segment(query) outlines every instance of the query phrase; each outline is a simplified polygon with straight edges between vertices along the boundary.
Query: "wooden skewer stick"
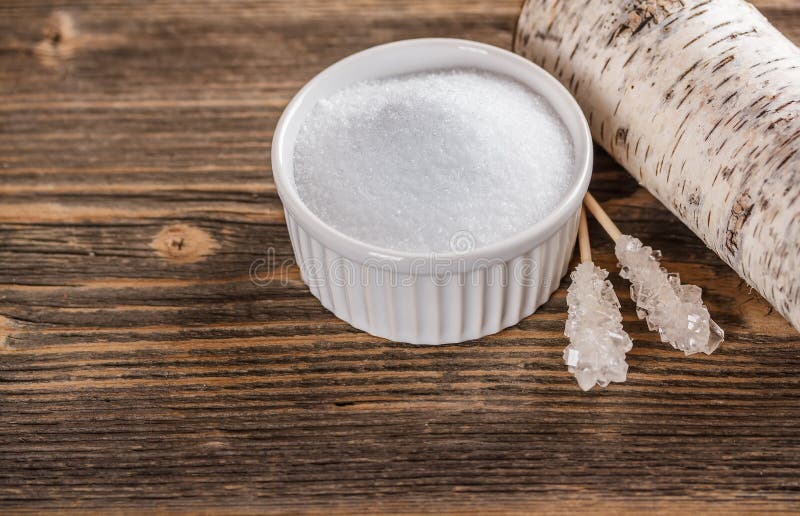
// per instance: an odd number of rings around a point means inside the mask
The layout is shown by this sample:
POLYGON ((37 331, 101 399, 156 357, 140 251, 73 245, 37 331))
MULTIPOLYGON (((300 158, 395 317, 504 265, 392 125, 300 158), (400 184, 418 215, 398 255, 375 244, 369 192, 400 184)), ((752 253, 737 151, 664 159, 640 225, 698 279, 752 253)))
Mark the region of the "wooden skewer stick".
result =
POLYGON ((585 207, 581 207, 579 226, 579 232, 578 232, 580 256, 581 263, 592 262, 590 242, 588 231, 588 226, 585 207))
POLYGON ((618 240, 622 234, 607 214, 591 194, 587 192, 584 198, 584 204, 603 228, 614 241, 618 240))

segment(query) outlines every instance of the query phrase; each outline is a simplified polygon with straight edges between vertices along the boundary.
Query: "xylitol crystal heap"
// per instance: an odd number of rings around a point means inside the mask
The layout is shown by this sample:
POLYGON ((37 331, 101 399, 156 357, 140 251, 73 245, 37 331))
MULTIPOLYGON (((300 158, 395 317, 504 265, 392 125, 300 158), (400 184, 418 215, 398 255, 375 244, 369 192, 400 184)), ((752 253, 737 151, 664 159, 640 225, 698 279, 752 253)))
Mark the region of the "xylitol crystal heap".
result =
POLYGON ((622 327, 622 319, 619 302, 611 283, 607 280, 608 272, 587 261, 579 265, 571 275, 572 283, 567 293, 568 315, 564 334, 570 339, 570 344, 564 349, 564 359, 570 372, 574 374, 581 388, 586 392, 596 384, 605 387, 611 382, 625 382, 628 366, 625 360, 626 353, 632 348, 632 341, 622 327))
POLYGON ((356 239, 393 250, 426 253, 452 252, 452 236, 469 231, 476 247, 489 245, 533 226, 561 205, 576 176, 571 138, 567 128, 544 97, 509 77, 468 69, 452 69, 397 76, 355 83, 316 103, 299 131, 294 151, 294 178, 300 198, 318 217, 341 232, 356 239))
POLYGON ((623 234, 617 241, 615 252, 621 267, 621 276, 631 281, 631 296, 637 306, 637 314, 640 319, 646 319, 649 329, 659 331, 662 342, 667 343, 689 355, 699 352, 711 354, 724 339, 724 332, 710 317, 709 313, 701 298, 702 290, 695 285, 682 285, 677 274, 669 274, 660 264, 661 253, 643 245, 639 239, 623 234))

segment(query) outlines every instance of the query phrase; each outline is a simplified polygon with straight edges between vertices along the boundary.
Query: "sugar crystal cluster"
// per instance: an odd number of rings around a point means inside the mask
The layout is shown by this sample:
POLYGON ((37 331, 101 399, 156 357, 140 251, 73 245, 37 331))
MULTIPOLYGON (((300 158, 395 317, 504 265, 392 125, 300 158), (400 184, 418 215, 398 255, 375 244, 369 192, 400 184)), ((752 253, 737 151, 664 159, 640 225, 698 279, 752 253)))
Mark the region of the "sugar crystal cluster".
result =
POLYGON ((611 382, 625 382, 628 366, 625 360, 626 354, 632 347, 632 341, 623 328, 619 302, 612 285, 607 279, 608 272, 587 261, 579 265, 571 275, 572 283, 567 292, 568 314, 565 332, 571 343, 564 349, 564 359, 570 372, 574 374, 581 389, 588 392, 595 384, 605 387, 611 382))
POLYGON ((319 218, 351 237, 390 249, 414 252, 450 252, 452 236, 469 231, 476 247, 484 246, 530 227, 552 212, 561 202, 575 178, 572 143, 567 129, 546 99, 510 77, 468 69, 452 69, 391 77, 356 83, 320 101, 312 109, 299 132, 294 149, 294 179, 301 199, 319 218))
POLYGON ((649 329, 659 331, 662 342, 667 343, 689 355, 699 352, 711 354, 724 339, 724 332, 710 317, 709 313, 701 298, 702 290, 694 285, 682 285, 678 275, 669 273, 660 266, 660 253, 648 246, 644 246, 640 240, 628 235, 622 235, 616 242, 615 252, 621 267, 620 275, 631 282, 631 297, 636 302, 638 318, 646 319, 649 329))

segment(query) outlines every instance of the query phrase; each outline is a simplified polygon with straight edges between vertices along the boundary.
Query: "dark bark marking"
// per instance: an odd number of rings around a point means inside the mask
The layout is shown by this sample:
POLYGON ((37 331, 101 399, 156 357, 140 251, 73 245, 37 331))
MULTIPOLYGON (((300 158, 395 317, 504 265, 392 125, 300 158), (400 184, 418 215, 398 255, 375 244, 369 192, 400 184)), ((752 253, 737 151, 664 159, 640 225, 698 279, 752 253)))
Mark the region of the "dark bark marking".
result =
POLYGON ((728 141, 728 140, 727 136, 716 150, 715 153, 715 155, 719 155, 721 151, 725 146, 728 141))
POLYGON ((654 20, 654 16, 653 15, 649 15, 644 18, 643 18, 641 22, 633 31, 631 35, 633 36, 637 34, 646 27, 654 20))
MULTIPOLYGON (((637 0, 631 3, 633 5, 626 6, 627 15, 612 32, 606 46, 610 46, 617 37, 630 32, 630 38, 635 36, 646 28, 656 25, 671 15, 672 4, 678 4, 683 5, 681 0, 677 2, 665 0, 653 2, 637 0)), ((674 20, 664 25, 665 30, 674 20)))
POLYGON ((731 117, 726 121, 725 126, 728 126, 742 111, 743 110, 739 110, 737 111, 731 115, 731 117))
MULTIPOLYGON (((721 106, 725 105, 725 104, 738 94, 738 92, 733 92, 727 97, 725 98, 721 104, 721 106)), ((726 80, 727 82, 727 79, 726 80)))
POLYGON ((738 156, 744 148, 749 142, 748 141, 744 141, 737 149, 734 153, 732 157, 734 158, 738 156))
POLYGON ((678 19, 679 18, 675 17, 664 25, 662 29, 664 33, 665 32, 669 32, 669 27, 677 21, 678 19))
POLYGON ((695 89, 695 86, 692 85, 686 92, 682 99, 681 100, 676 107, 676 109, 679 109, 682 105, 691 95, 695 89))
MULTIPOLYGON (((551 18, 547 26, 547 32, 549 33, 552 29, 555 23, 556 17, 557 19, 557 14, 554 14, 551 18)), ((558 1, 555 1, 553 7, 555 7, 558 3, 558 1)), ((527 14, 531 11, 529 11, 525 10, 526 14, 527 14)), ((558 10, 554 10, 555 13, 558 13, 558 10)))
POLYGON ((602 75, 606 70, 610 62, 611 58, 609 56, 605 62, 605 63, 600 73, 602 75))
POLYGON ((727 40, 734 40, 742 36, 752 34, 758 31, 754 28, 748 31, 736 32, 728 35, 715 41, 708 46, 709 49, 727 40))
POLYGON ((731 256, 735 256, 739 248, 742 228, 750 216, 752 212, 754 204, 748 192, 744 191, 736 199, 731 209, 731 212, 726 231, 725 247, 731 256))
POLYGON ((798 138, 799 136, 800 138, 800 130, 798 130, 782 142, 781 143, 778 147, 778 149, 781 149, 798 138))
POLYGON ((558 43, 561 43, 562 39, 560 36, 555 35, 541 31, 537 31, 533 36, 536 40, 537 39, 545 41, 550 41, 558 43))
POLYGON ((730 75, 721 81, 715 88, 716 89, 718 89, 733 78, 736 75, 730 75))
POLYGON ((630 55, 626 61, 624 63, 622 67, 624 68, 628 65, 638 52, 640 48, 641 47, 637 47, 630 55))
POLYGON ((760 66, 767 66, 776 62, 778 62, 782 61, 786 59, 785 57, 779 57, 781 58, 777 58, 762 62, 759 62, 755 64, 749 68, 754 69, 760 66))
POLYGON ((623 145, 627 143, 628 128, 619 128, 616 132, 615 139, 615 141, 617 145, 623 145))
POLYGON ((748 106, 751 108, 755 107, 758 103, 767 98, 767 96, 765 95, 763 95, 759 97, 748 106))
POLYGON ((606 47, 608 47, 613 43, 614 39, 622 33, 622 32, 628 28, 627 25, 621 25, 615 29, 612 33, 607 42, 606 47))
POLYGON ((726 167, 728 166, 722 168, 722 179, 727 181, 731 176, 732 175, 734 170, 736 170, 732 167, 726 167))
POLYGON ((703 14, 709 11, 707 10, 704 10, 700 11, 691 15, 686 19, 687 21, 702 15, 703 14))
POLYGON ((702 59, 697 61, 693 64, 681 74, 673 84, 672 88, 674 89, 684 78, 694 70, 702 63, 702 59))
POLYGON ((735 59, 733 55, 729 55, 718 63, 712 70, 712 73, 714 73, 728 64, 735 59))
POLYGON ((779 170, 796 154, 797 150, 798 149, 794 149, 789 155, 784 158, 776 168, 775 171, 779 170))
POLYGON ((763 76, 779 70, 779 67, 774 67, 770 69, 762 72, 754 76, 755 79, 759 78, 763 77, 763 76))
POLYGON ((706 35, 707 34, 700 34, 691 40, 683 46, 683 49, 685 49, 706 35))
POLYGON ((682 131, 676 140, 671 153, 670 158, 674 157, 674 155, 679 144, 685 134, 685 131, 682 131))
POLYGON ((576 34, 578 31, 580 24, 580 20, 578 17, 574 17, 575 21, 572 28, 571 34, 576 34))
POLYGON ((714 125, 705 138, 704 142, 705 141, 709 141, 708 140, 713 133, 721 123, 723 119, 719 119, 714 125))
POLYGON ((677 129, 676 128, 675 136, 677 136, 687 122, 691 114, 691 112, 687 112, 682 121, 679 125, 677 129))
POLYGON ((724 166, 721 166, 717 172, 714 176, 714 181, 710 182, 712 187, 717 181, 717 177, 721 177, 723 181, 727 181, 729 177, 733 174, 733 168, 724 166))

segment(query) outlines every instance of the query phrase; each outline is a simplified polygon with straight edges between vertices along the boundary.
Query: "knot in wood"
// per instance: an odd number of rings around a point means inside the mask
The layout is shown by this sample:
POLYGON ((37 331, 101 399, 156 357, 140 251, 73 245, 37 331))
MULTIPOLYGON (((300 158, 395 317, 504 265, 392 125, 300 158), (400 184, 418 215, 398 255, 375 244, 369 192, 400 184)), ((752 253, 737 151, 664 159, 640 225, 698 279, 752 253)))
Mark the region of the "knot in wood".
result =
POLYGON ((61 11, 55 11, 48 19, 45 24, 43 31, 43 38, 34 47, 34 52, 41 64, 50 67, 55 67, 60 63, 71 58, 74 54, 77 47, 77 32, 72 16, 65 12, 61 11))
POLYGON ((163 258, 174 263, 193 263, 204 259, 218 249, 218 245, 212 236, 207 232, 197 227, 184 224, 176 224, 163 228, 151 242, 151 247, 163 258))

